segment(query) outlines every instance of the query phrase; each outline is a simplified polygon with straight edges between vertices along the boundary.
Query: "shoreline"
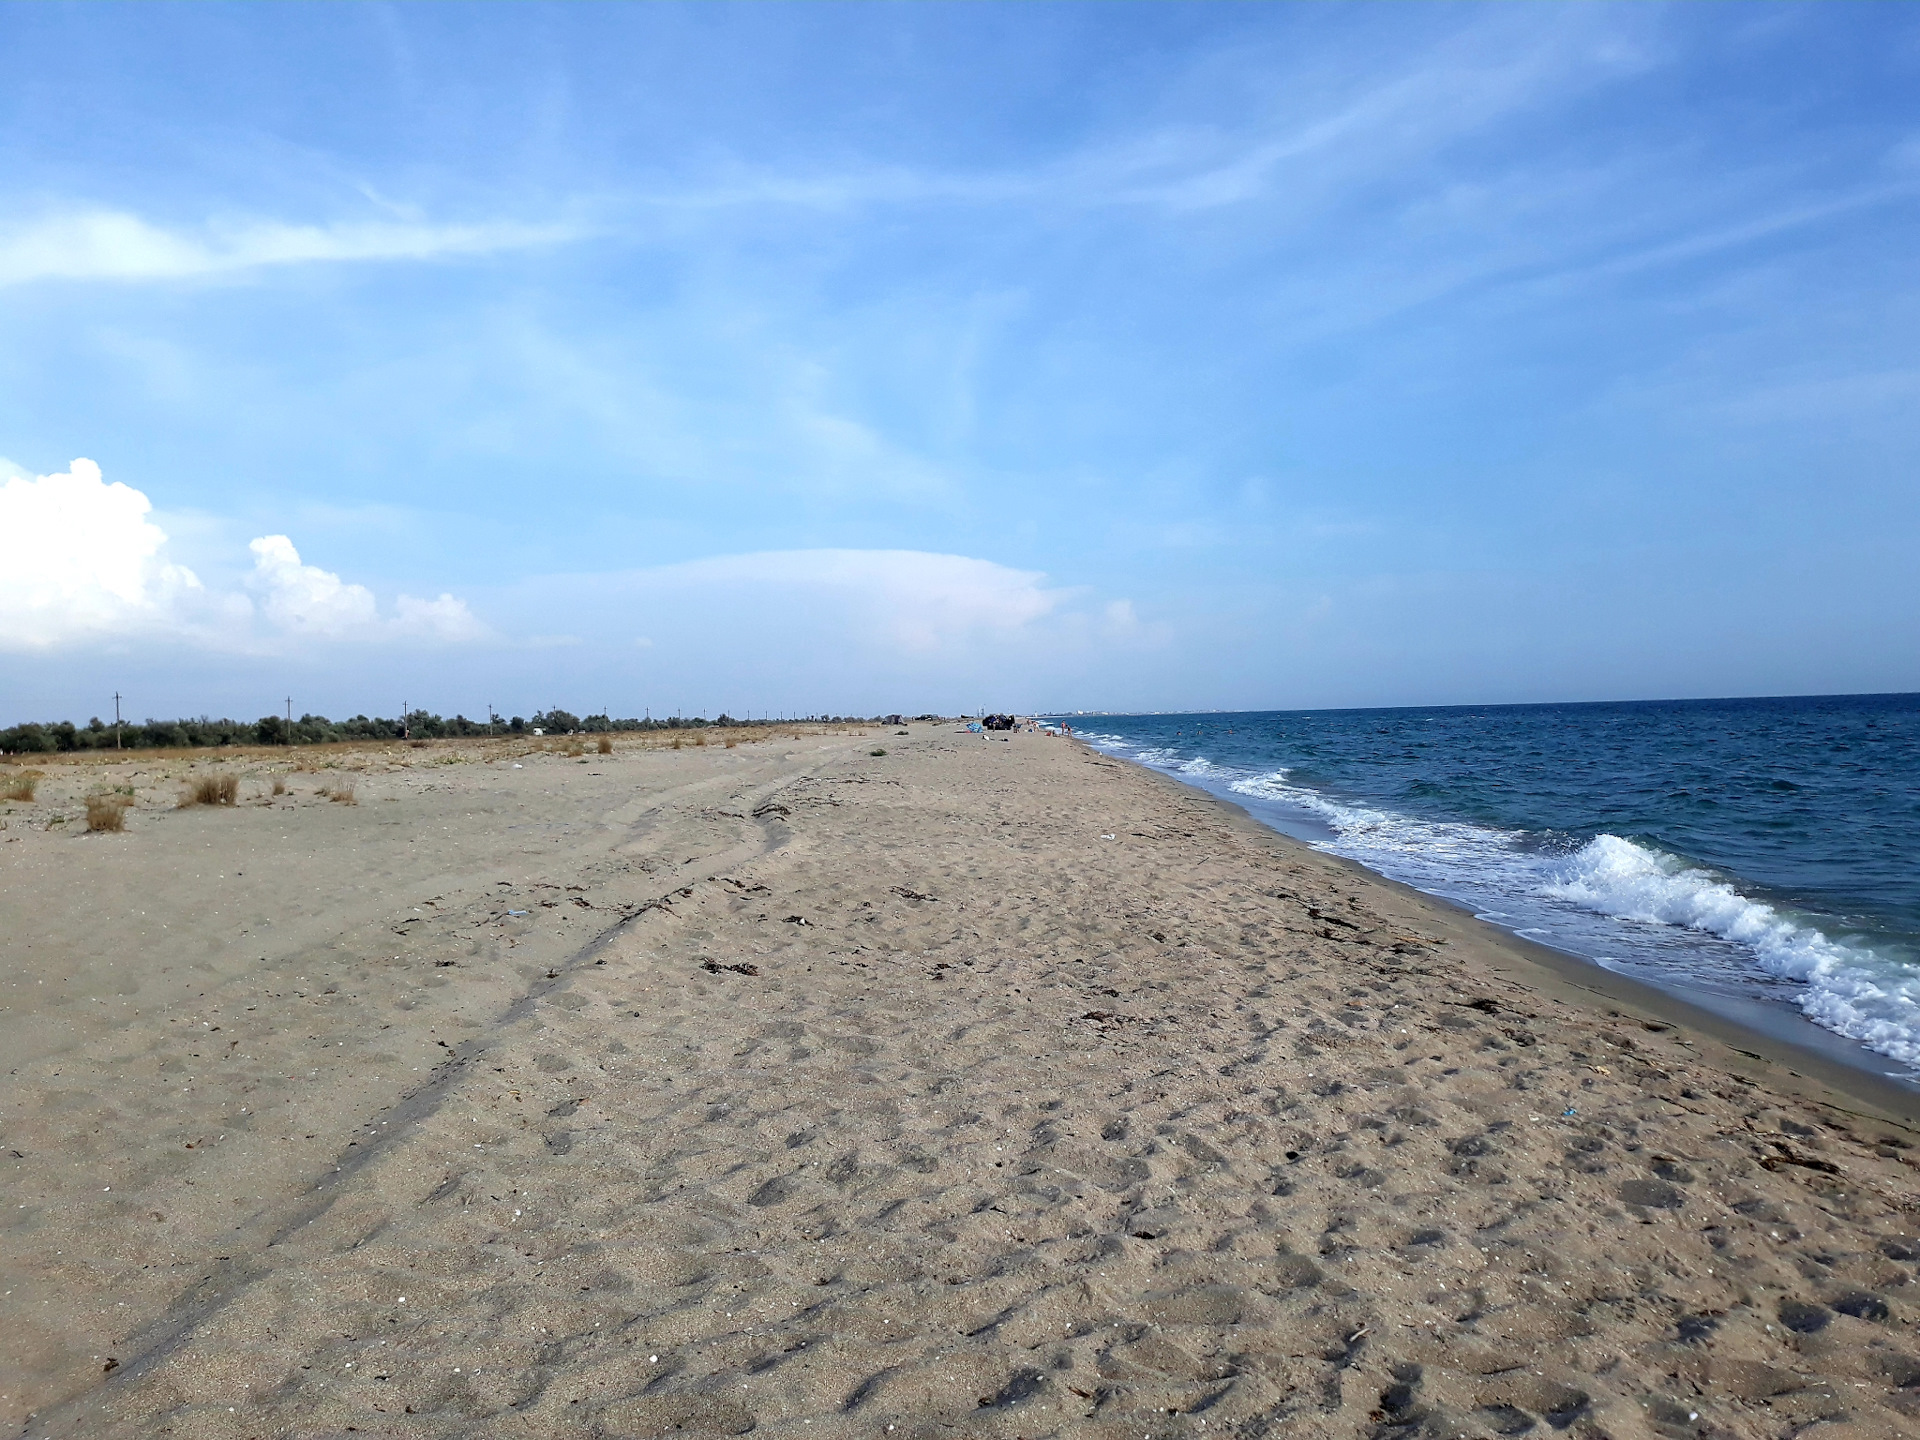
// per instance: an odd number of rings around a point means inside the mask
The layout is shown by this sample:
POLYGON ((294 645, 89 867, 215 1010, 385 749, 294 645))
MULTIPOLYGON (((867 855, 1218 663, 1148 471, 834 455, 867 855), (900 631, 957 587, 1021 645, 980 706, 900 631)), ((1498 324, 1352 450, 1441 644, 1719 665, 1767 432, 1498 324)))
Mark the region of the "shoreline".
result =
POLYGON ((1228 717, 1150 717, 1090 725, 1084 740, 1238 804, 1267 825, 1473 912, 1505 930, 1625 975, 1772 1039, 1920 1090, 1920 916, 1913 887, 1914 816, 1901 807, 1901 763, 1917 739, 1915 696, 1819 697, 1789 701, 1611 704, 1584 718, 1570 706, 1512 706, 1502 720, 1476 707, 1415 707, 1400 711, 1250 712, 1228 717))
MULTIPOLYGON (((1506 959, 1532 988, 1591 1006, 1601 1003, 1646 1019, 1696 1031, 1708 1039, 1712 1061, 1730 1073, 1815 1102, 1920 1131, 1920 1088, 1908 1085, 1777 1034, 1745 1024, 1680 994, 1607 969, 1582 957, 1536 942, 1478 918, 1464 907, 1376 872, 1352 859, 1318 849, 1267 824, 1238 803, 1173 776, 1088 746, 1093 753, 1124 763, 1183 794, 1200 795, 1253 834, 1352 875, 1506 959)), ((1885 1059, 1857 1046, 1864 1057, 1885 1059)), ((1834 1035, 1834 1044, 1856 1044, 1834 1035)))

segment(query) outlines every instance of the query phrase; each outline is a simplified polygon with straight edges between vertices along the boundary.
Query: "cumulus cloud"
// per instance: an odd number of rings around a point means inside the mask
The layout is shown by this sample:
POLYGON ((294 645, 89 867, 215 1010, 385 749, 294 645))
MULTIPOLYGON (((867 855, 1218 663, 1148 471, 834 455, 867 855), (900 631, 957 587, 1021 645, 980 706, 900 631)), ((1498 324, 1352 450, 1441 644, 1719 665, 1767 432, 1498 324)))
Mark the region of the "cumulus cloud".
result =
POLYGON ((253 539, 249 547, 255 557, 255 568, 248 581, 261 597, 261 610, 269 622, 292 633, 333 637, 365 629, 378 623, 378 607, 372 592, 361 586, 344 582, 338 575, 303 563, 288 536, 274 535, 253 539))
POLYGON ((149 518, 152 505, 144 493, 119 482, 107 483, 95 462, 79 458, 63 473, 35 477, 16 473, 0 487, 0 536, 7 548, 7 562, 0 570, 0 649, 44 652, 89 643, 158 638, 216 650, 275 650, 299 640, 368 642, 390 640, 459 641, 485 633, 464 602, 446 593, 431 601, 400 595, 391 616, 383 616, 372 592, 322 568, 303 563, 290 538, 280 534, 251 541, 254 565, 239 591, 211 591, 192 571, 165 558, 166 534, 149 518))
POLYGON ((667 566, 645 573, 646 584, 673 591, 717 587, 732 591, 777 591, 802 604, 811 596, 851 607, 869 637, 909 652, 926 653, 975 635, 1013 633, 1057 611, 1071 592, 1046 586, 1044 573, 1013 569, 985 559, 910 550, 809 549, 727 556, 667 566))
POLYGON ((1060 583, 1042 572, 975 556, 924 550, 819 548, 723 555, 618 572, 551 574, 519 578, 492 598, 502 613, 515 615, 531 632, 577 626, 587 642, 571 654, 526 640, 490 684, 504 691, 531 684, 536 696, 578 693, 591 708, 628 706, 623 714, 714 713, 760 707, 794 712, 1006 708, 1035 709, 1065 701, 1088 676, 1119 663, 1134 664, 1166 646, 1166 626, 1089 586, 1060 583))
POLYGON ((98 279, 128 281, 182 278, 296 263, 413 260, 523 248, 575 239, 581 232, 573 226, 500 223, 453 225, 383 221, 324 225, 304 225, 258 220, 214 222, 195 229, 167 229, 122 211, 88 210, 43 216, 0 232, 0 287, 52 279, 98 279))
POLYGON ((472 613, 465 602, 444 591, 437 599, 425 600, 403 594, 396 598, 395 615, 388 628, 396 635, 447 641, 475 640, 485 637, 486 628, 472 613))
POLYGON ((139 633, 208 608, 204 588, 191 570, 160 558, 167 536, 147 518, 152 508, 146 495, 121 483, 107 484, 93 461, 77 458, 65 473, 36 477, 17 474, 0 486, 0 540, 7 548, 6 564, 0 567, 0 644, 11 649, 47 649, 96 635, 139 633))

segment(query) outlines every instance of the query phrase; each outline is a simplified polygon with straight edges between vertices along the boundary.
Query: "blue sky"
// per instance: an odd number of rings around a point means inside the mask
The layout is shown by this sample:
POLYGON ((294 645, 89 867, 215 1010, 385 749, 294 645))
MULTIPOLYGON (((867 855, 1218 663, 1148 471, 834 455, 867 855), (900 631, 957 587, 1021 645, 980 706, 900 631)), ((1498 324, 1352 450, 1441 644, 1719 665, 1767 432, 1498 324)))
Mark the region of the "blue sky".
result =
POLYGON ((1920 689, 1920 11, 1905 6, 983 6, 86 6, 0 5, 0 480, 0 719, 98 713, 118 688, 138 713, 324 711, 599 709, 1254 708, 1920 689))

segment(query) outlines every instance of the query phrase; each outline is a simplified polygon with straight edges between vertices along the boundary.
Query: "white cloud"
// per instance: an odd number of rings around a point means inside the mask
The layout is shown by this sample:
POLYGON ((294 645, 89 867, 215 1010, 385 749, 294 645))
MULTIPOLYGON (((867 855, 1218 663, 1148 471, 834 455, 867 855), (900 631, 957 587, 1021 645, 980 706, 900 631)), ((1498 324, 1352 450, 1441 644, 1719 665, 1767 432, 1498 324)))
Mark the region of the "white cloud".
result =
POLYGON ((282 534, 254 539, 249 547, 255 556, 255 569, 248 582, 260 594, 262 612, 272 624, 295 633, 334 637, 376 625, 379 615, 374 595, 364 587, 343 582, 338 575, 302 563, 290 539, 282 534))
POLYGON ((444 591, 436 600, 424 600, 403 594, 397 597, 395 607, 396 615, 390 627, 395 634, 448 641, 481 639, 487 632, 485 627, 471 612, 465 602, 444 591))
POLYGON ((0 559, 0 650, 45 661, 22 672, 92 671, 105 651, 154 713, 232 703, 217 697, 252 683, 265 656, 297 661, 306 686, 329 685, 347 709, 367 708, 369 691, 451 695, 433 708, 476 710, 472 687, 485 678, 485 699, 526 707, 581 694, 575 708, 710 714, 755 704, 804 711, 1037 705, 1070 693, 1090 668, 1162 646, 1164 626, 1137 616, 1131 602, 1051 582, 1045 574, 967 555, 914 550, 802 549, 728 555, 626 571, 525 576, 489 593, 489 607, 514 617, 514 635, 488 630, 455 595, 387 597, 304 558, 289 535, 256 537, 228 581, 215 558, 201 561, 206 583, 172 560, 146 496, 79 460, 63 476, 19 476, 0 485, 0 528, 13 563, 0 559))
POLYGON ((919 550, 820 548, 724 555, 619 572, 549 574, 519 578, 490 599, 533 633, 577 626, 586 643, 571 655, 528 640, 496 667, 488 684, 544 706, 549 695, 578 694, 584 707, 630 714, 713 713, 763 707, 795 713, 973 708, 1033 708, 1063 699, 1093 670, 1165 647, 1164 626, 1083 586, 1058 584, 1043 573, 968 555, 919 550))
POLYGON ((820 599, 852 608, 856 637, 908 652, 925 653, 976 635, 1009 635, 1055 612, 1071 592, 1045 586, 1045 575, 972 557, 907 550, 812 549, 720 557, 662 567, 634 577, 647 587, 682 593, 716 587, 729 592, 778 591, 799 605, 820 599))
POLYGON ((485 631, 463 602, 447 593, 432 601, 398 596, 393 618, 383 618, 372 591, 303 561, 289 538, 280 534, 251 541, 255 562, 240 591, 211 591, 192 571, 165 558, 166 534, 148 518, 153 507, 145 494, 120 482, 107 483, 95 462, 77 458, 65 473, 35 477, 15 472, 0 488, 0 542, 6 546, 7 562, 0 569, 0 650, 47 651, 88 643, 160 639, 212 650, 274 651, 297 639, 367 642, 387 640, 457 641, 477 638, 485 631))
POLYGON ((77 458, 66 472, 36 478, 17 473, 0 486, 0 542, 6 549, 5 565, 0 567, 0 646, 17 650, 47 649, 92 636, 141 632, 203 607, 204 587, 191 571, 160 558, 167 536, 146 518, 152 507, 144 494, 121 483, 106 484, 94 462, 77 458))
POLYGON ((88 210, 46 216, 0 231, 0 287, 51 279, 153 280, 190 277, 294 263, 413 260, 531 247, 579 238, 577 227, 499 222, 458 226, 385 221, 306 226, 263 220, 215 221, 194 230, 169 230, 122 211, 88 210))

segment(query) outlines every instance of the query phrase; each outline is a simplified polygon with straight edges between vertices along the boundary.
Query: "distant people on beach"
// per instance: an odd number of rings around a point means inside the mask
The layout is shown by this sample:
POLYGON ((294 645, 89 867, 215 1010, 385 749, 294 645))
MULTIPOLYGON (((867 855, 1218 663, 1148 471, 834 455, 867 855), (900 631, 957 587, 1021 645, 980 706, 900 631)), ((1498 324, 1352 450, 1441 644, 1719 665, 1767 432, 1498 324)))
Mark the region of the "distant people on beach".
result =
POLYGON ((1047 722, 1034 718, 1023 718, 1010 714, 988 714, 964 721, 964 729, 969 733, 982 734, 988 732, 1014 732, 1072 737, 1075 733, 1074 727, 1066 721, 1047 722))

